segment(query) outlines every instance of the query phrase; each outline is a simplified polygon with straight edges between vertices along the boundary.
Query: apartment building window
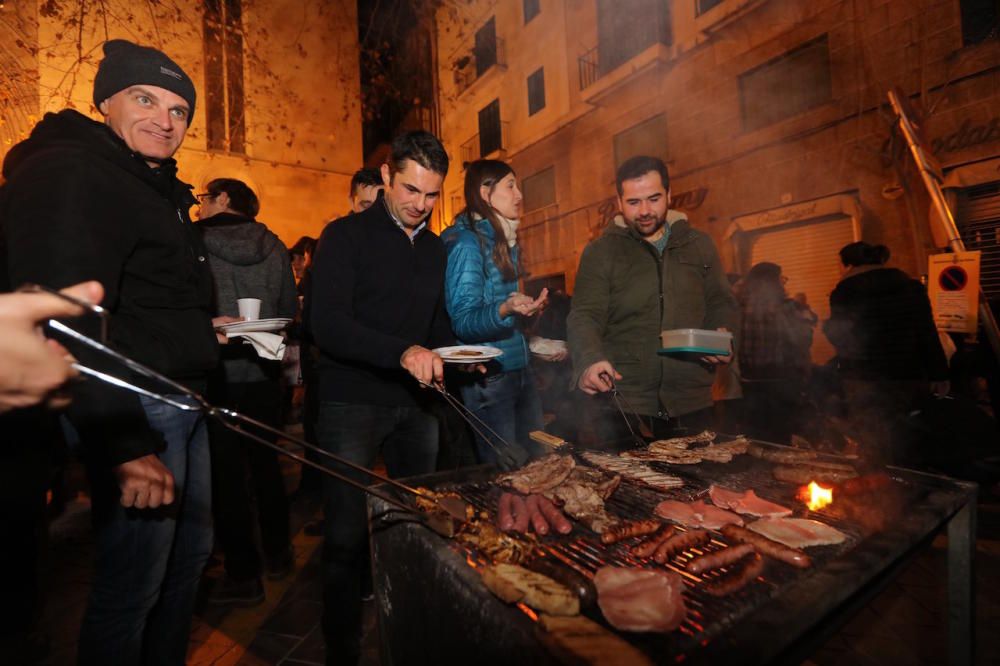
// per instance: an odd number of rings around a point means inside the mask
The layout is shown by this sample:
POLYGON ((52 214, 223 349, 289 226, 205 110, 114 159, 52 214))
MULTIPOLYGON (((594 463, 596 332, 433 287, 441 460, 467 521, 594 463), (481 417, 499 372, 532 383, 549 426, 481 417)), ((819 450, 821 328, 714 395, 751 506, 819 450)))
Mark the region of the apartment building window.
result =
POLYGON ((523 208, 526 213, 552 205, 556 203, 556 193, 554 167, 551 166, 523 179, 521 186, 523 198, 523 208))
POLYGON ((758 129, 797 115, 832 100, 832 85, 831 68, 827 35, 807 43, 741 75, 739 81, 741 109, 744 129, 748 131, 758 129))
POLYGON ((655 43, 669 44, 671 40, 670 19, 669 8, 671 4, 662 0, 597 0, 598 32, 598 56, 599 70, 602 75, 616 68, 655 43))
POLYGON ((615 170, 627 159, 639 155, 648 155, 667 161, 667 130, 665 114, 659 114, 615 135, 613 140, 614 144, 615 170))
POLYGON ((695 0, 696 15, 699 16, 719 5, 722 4, 723 0, 695 0))
POLYGON ((1000 17, 1000 0, 960 0, 961 21, 963 44, 968 45, 977 43, 986 39, 992 34, 996 34, 1000 17))
POLYGON ((480 156, 485 156, 502 149, 502 133, 500 115, 500 106, 499 99, 495 99, 478 113, 480 156))
POLYGON ((245 153, 245 95, 243 69, 242 0, 204 0, 203 26, 205 59, 205 88, 208 149, 239 153, 245 153))
POLYGON ((545 108, 546 103, 545 94, 544 68, 540 68, 533 73, 527 78, 528 100, 528 115, 530 116, 545 108))
POLYGON ((476 65, 477 77, 482 75, 490 68, 497 64, 497 42, 495 17, 491 17, 475 34, 475 43, 474 50, 476 65))
POLYGON ((532 20, 536 16, 540 13, 540 0, 523 0, 524 23, 526 24, 532 20))

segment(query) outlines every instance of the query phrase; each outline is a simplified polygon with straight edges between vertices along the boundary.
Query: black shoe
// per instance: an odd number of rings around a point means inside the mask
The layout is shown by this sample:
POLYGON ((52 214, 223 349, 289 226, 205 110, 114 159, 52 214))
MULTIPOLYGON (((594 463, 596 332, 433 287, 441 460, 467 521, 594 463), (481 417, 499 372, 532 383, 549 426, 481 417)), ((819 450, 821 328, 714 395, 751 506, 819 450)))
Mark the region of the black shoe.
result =
POLYGON ((307 522, 304 527, 303 530, 306 535, 312 537, 318 537, 323 535, 324 523, 322 519, 307 522))
POLYGON ((235 581, 226 576, 217 582, 207 600, 208 605, 229 605, 243 607, 255 606, 265 601, 265 594, 262 582, 259 577, 244 581, 235 581))
POLYGON ((266 575, 269 580, 276 581, 284 579, 292 572, 294 563, 294 555, 292 547, 290 545, 283 554, 269 561, 266 568, 266 575))

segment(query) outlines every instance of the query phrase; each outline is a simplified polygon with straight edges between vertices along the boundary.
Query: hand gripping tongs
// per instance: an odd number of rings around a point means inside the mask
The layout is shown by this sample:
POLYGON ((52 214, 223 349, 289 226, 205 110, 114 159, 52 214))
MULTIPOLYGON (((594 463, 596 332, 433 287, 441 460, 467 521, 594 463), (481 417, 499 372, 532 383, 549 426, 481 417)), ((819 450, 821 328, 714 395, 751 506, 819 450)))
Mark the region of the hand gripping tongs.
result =
MULTIPOLYGON (((267 433, 289 441, 345 467, 387 484, 398 490, 434 503, 447 514, 459 522, 467 521, 466 502, 456 497, 438 497, 426 495, 411 487, 359 465, 229 408, 213 406, 198 393, 139 363, 55 319, 47 321, 48 329, 66 340, 71 340, 83 345, 141 376, 152 380, 169 389, 171 394, 178 394, 188 398, 190 402, 177 400, 169 396, 136 385, 124 379, 89 367, 77 362, 72 363, 74 369, 82 375, 169 405, 179 410, 200 412, 238 434, 376 497, 389 504, 412 513, 413 508, 400 500, 366 484, 290 451, 258 434, 267 433)), ((20 291, 43 291, 70 301, 100 318, 102 339, 106 337, 108 313, 105 309, 45 287, 28 285, 20 291)))
POLYGON ((652 439, 654 435, 649 427, 643 422, 642 418, 634 409, 618 388, 611 373, 605 371, 600 375, 611 387, 609 393, 612 402, 623 419, 628 430, 634 442, 641 448, 645 448, 649 444, 645 438, 652 439), (635 418, 639 431, 637 434, 625 409, 635 418))

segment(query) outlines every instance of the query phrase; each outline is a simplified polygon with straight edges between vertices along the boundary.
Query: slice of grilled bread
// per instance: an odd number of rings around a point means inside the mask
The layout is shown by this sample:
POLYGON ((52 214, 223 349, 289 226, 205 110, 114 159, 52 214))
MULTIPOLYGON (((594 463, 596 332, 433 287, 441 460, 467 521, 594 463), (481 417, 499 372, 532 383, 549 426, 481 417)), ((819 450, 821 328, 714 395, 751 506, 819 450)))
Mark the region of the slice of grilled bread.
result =
POLYGON ((562 617, 540 614, 539 623, 544 630, 538 632, 539 637, 560 659, 568 663, 601 666, 644 666, 652 664, 651 660, 642 652, 620 637, 584 616, 562 617))
POLYGON ((487 588, 498 597, 508 603, 522 602, 531 608, 555 615, 579 615, 579 599, 569 589, 546 576, 513 564, 499 563, 483 568, 482 579, 487 588))

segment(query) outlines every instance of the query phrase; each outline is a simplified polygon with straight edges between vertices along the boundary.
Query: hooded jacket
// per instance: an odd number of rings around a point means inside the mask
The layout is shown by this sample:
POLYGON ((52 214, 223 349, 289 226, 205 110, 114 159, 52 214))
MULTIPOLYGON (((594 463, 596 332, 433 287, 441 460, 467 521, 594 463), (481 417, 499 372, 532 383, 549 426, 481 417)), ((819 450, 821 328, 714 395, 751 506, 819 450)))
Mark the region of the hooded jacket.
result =
MULTIPOLYGON (((199 222, 196 226, 203 238, 215 284, 214 311, 219 315, 238 316, 238 298, 257 298, 261 300, 260 318, 294 317, 297 307, 297 292, 287 248, 278 237, 263 224, 252 219, 231 213, 221 213, 199 222)), ((224 350, 223 360, 226 382, 233 383, 264 381, 268 376, 255 354, 239 354, 247 345, 236 345, 234 350, 224 350), (238 358, 230 358, 230 351, 237 351, 238 358)))
MULTIPOLYGON (((446 304, 455 334, 463 343, 488 344, 502 350, 503 354, 497 360, 502 371, 523 370, 528 364, 528 352, 525 337, 517 326, 519 318, 513 314, 501 319, 498 309, 511 293, 518 290, 517 279, 506 280, 492 259, 495 238, 494 231, 488 220, 482 219, 474 221, 476 231, 470 226, 470 218, 465 213, 456 218, 455 223, 443 232, 441 238, 449 255, 445 283, 446 304)), ((512 260, 517 265, 519 247, 515 245, 511 250, 512 260)))
POLYGON ((661 330, 684 328, 716 329, 722 327, 737 333, 739 312, 711 237, 692 228, 684 214, 668 210, 669 239, 662 255, 618 217, 609 224, 601 236, 588 244, 582 254, 576 278, 571 311, 567 321, 568 339, 574 367, 573 386, 588 367, 599 360, 609 360, 623 377, 616 385, 634 410, 645 416, 675 417, 711 406, 714 369, 693 361, 659 355, 661 330))
POLYGON ((844 377, 859 379, 924 380, 942 381, 948 378, 948 365, 937 334, 929 301, 923 286, 898 269, 879 266, 852 267, 830 295, 831 318, 824 324, 824 332, 836 349, 838 369, 844 377))
MULTIPOLYGON (((106 290, 103 304, 111 313, 109 339, 111 347, 162 373, 201 389, 207 371, 217 363, 218 346, 211 323, 212 286, 205 251, 186 212, 195 201, 188 186, 176 178, 176 163, 170 158, 154 170, 105 125, 68 110, 45 116, 28 138, 13 148, 2 165, 5 184, 0 189, 0 278, 7 289, 29 282, 60 288, 85 280, 99 280, 106 290)), ((159 435, 149 429, 137 395, 88 380, 76 389, 69 415, 92 452, 115 464, 151 453, 163 443, 159 435)), ((70 349, 86 364, 120 374, 123 370, 84 350, 70 349)), ((95 334, 96 326, 84 331, 95 334)))

